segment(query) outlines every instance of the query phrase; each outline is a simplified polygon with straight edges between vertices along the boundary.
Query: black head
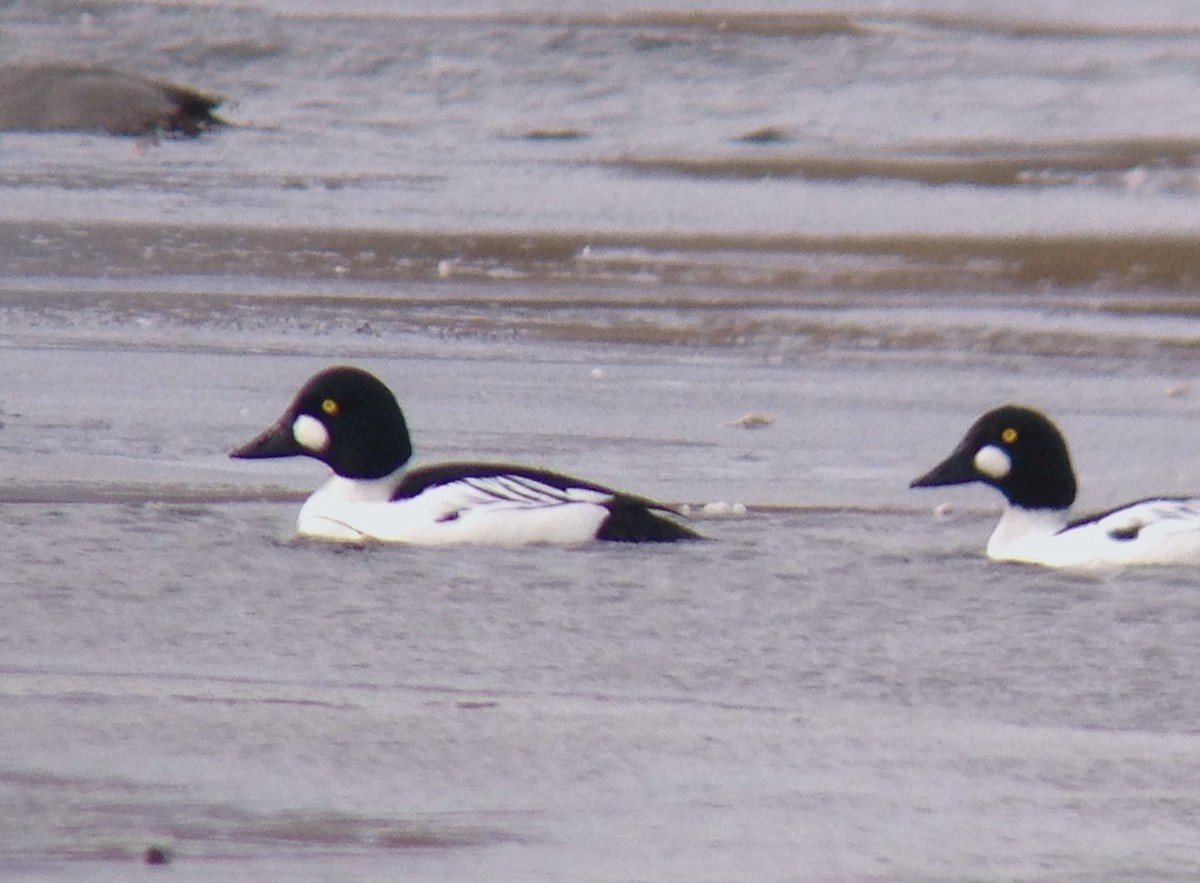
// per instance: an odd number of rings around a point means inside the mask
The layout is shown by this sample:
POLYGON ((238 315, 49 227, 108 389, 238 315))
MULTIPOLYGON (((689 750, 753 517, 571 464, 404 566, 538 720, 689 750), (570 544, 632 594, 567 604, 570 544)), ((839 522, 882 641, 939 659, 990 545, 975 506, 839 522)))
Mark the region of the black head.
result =
POLYGON ((1017 405, 1006 405, 985 413, 969 430, 951 455, 924 475, 912 482, 911 487, 929 487, 960 484, 977 481, 993 486, 1002 492, 1011 504, 1031 509, 1066 509, 1075 501, 1076 481, 1066 443, 1060 431, 1049 419, 1037 411, 1017 405))
POLYGON ((231 452, 231 457, 246 459, 309 456, 328 464, 339 476, 355 479, 381 478, 398 470, 412 455, 411 442, 402 412, 392 392, 372 374, 354 367, 333 367, 320 372, 308 381, 279 420, 253 440, 231 452))

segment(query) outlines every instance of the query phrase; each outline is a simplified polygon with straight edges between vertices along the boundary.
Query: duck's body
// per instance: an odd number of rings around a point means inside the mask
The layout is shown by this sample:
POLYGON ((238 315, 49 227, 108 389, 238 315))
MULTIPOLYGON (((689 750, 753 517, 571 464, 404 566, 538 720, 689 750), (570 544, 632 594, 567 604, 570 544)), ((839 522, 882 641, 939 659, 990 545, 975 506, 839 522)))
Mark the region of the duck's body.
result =
POLYGON ((1009 405, 986 413, 968 431, 952 455, 911 484, 916 488, 980 482, 996 487, 1005 496, 1005 509, 987 544, 987 556, 993 560, 1023 562, 1052 567, 1091 568, 1111 566, 1200 564, 1200 497, 1152 497, 1073 521, 1068 517, 1076 495, 1076 482, 1065 440, 1056 426, 1045 416, 1025 407, 1009 405))
POLYGON ((691 531, 654 513, 658 505, 562 475, 510 465, 460 463, 419 468, 388 479, 369 481, 332 477, 305 502, 298 517, 297 531, 301 536, 356 542, 365 540, 430 545, 470 543, 501 545, 548 544, 577 544, 594 540, 665 541, 686 538, 691 531))
POLYGON ((1094 567, 1148 564, 1200 564, 1200 498, 1151 498, 1069 522, 1064 513, 1024 509, 1011 505, 1007 506, 987 545, 987 556, 995 560, 1014 561, 1056 567, 1094 567))
POLYGON ((196 134, 223 122, 214 112, 223 99, 217 94, 125 71, 67 61, 43 61, 0 65, 0 130, 28 131, 32 132, 86 130, 122 135, 147 135, 157 133, 196 134))
POLYGON ((301 508, 296 532, 307 537, 347 542, 379 541, 429 545, 472 543, 504 545, 547 544, 577 544, 598 540, 660 542, 697 538, 695 532, 661 514, 669 509, 661 504, 558 473, 530 467, 491 463, 449 463, 408 470, 411 445, 401 412, 390 391, 372 375, 354 368, 334 368, 317 375, 304 387, 283 417, 257 438, 231 454, 242 459, 307 455, 329 464, 336 472, 301 508))

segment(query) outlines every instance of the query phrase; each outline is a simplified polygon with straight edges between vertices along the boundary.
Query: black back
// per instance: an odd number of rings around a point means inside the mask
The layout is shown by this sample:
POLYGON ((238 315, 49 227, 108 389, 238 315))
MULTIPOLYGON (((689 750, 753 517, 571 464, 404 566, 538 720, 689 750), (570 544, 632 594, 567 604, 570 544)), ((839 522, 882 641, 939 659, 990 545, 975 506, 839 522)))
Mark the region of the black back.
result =
MULTIPOLYGON (((429 489, 458 481, 507 477, 526 478, 562 493, 561 503, 572 502, 566 492, 572 489, 588 490, 608 495, 609 499, 603 504, 610 512, 597 532, 596 539, 619 542, 668 542, 701 538, 693 530, 658 513, 672 510, 666 506, 647 499, 623 493, 604 486, 547 470, 511 464, 451 462, 423 467, 407 473, 392 495, 392 501, 412 498, 429 489)), ((547 501, 547 493, 530 490, 526 494, 530 500, 547 501)), ((518 497, 526 493, 520 487, 508 486, 505 492, 509 497, 518 497)))

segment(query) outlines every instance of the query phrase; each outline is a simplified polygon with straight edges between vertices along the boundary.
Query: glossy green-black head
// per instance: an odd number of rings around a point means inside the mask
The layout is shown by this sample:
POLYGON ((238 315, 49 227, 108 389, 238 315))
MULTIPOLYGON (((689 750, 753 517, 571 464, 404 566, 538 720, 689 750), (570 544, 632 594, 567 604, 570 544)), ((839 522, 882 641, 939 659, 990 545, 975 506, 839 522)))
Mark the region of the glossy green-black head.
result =
POLYGON ((340 476, 355 479, 376 479, 392 474, 407 462, 412 454, 411 442, 402 412, 392 392, 376 376, 355 367, 341 366, 323 370, 308 381, 279 420, 254 439, 231 452, 231 457, 245 459, 309 456, 326 463, 340 476))
POLYGON ((1011 504, 1031 509, 1067 509, 1075 501, 1076 481, 1065 439, 1051 420, 1035 410, 1017 405, 1005 405, 986 413, 973 424, 951 455, 924 475, 913 481, 910 487, 930 487, 959 484, 978 481, 993 486, 1002 492, 1011 504))

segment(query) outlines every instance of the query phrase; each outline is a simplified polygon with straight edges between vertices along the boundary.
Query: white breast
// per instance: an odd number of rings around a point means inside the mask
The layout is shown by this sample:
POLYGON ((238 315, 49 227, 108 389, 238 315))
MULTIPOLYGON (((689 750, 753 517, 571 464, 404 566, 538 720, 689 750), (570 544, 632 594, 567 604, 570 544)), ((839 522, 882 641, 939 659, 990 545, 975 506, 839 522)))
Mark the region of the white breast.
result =
POLYGON ((1181 500, 1147 500, 1114 511, 1095 521, 1088 521, 1065 530, 1064 513, 1048 510, 1033 511, 1008 506, 988 544, 988 557, 998 560, 1020 561, 1059 567, 1085 568, 1145 564, 1177 565, 1200 564, 1200 499, 1181 500))

